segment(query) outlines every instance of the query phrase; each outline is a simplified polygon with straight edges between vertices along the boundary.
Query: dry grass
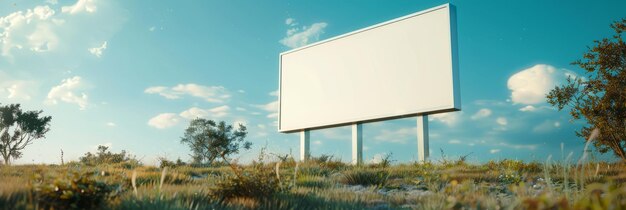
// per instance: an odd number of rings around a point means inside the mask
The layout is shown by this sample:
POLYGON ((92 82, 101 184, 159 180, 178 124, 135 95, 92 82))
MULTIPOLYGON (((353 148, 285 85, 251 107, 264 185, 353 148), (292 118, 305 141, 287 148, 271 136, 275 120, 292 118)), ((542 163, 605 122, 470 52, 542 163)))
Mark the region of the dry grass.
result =
MULTIPOLYGON (((36 209, 38 203, 30 184, 36 176, 53 176, 69 172, 77 172, 103 182, 120 186, 116 195, 107 199, 102 209, 247 209, 361 209, 365 208, 390 209, 402 208, 409 209, 494 209, 511 208, 515 209, 574 208, 626 209, 626 166, 621 163, 585 163, 581 165, 559 163, 555 164, 525 163, 518 161, 503 160, 480 165, 462 164, 403 164, 385 167, 377 166, 353 167, 335 162, 283 163, 279 169, 280 177, 280 188, 268 195, 234 197, 223 203, 218 194, 225 186, 219 182, 235 175, 230 167, 204 168, 180 167, 169 169, 164 173, 162 169, 154 167, 139 167, 132 169, 110 165, 92 167, 86 166, 54 166, 32 165, 0 167, 0 209, 36 209), (379 177, 370 185, 368 176, 364 176, 363 186, 345 180, 347 176, 366 175, 379 171, 386 176, 379 177), (132 185, 132 173, 136 174, 137 193, 135 194, 132 185)), ((261 172, 269 178, 275 175, 275 163, 267 163, 263 166, 244 166, 246 174, 261 172)), ((268 187, 261 184, 244 185, 248 187, 268 187)), ((228 189, 231 193, 239 188, 228 189)))

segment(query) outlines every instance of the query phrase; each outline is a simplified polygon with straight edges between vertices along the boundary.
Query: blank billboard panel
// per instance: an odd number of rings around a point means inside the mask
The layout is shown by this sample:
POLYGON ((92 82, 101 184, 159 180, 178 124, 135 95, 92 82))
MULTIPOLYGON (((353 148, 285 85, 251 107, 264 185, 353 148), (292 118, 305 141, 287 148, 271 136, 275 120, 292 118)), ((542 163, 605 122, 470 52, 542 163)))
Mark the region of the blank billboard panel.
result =
POLYGON ((454 6, 448 4, 416 13, 280 54, 279 132, 287 132, 344 125, 359 122, 367 122, 419 115, 424 114, 460 110, 460 101, 456 39, 456 21, 454 6))

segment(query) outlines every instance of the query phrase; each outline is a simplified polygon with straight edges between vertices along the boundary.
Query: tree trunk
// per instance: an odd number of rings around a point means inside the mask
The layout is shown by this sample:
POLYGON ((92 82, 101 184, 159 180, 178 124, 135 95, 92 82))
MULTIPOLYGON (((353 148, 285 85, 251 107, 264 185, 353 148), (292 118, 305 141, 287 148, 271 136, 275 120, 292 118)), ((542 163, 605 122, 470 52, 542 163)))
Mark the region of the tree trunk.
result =
POLYGON ((622 149, 624 148, 619 147, 619 142, 617 148, 614 148, 618 154, 620 158, 621 158, 623 162, 626 162, 626 155, 624 150, 622 149))
POLYGON ((3 155, 4 163, 7 167, 10 163, 10 160, 9 159, 10 157, 4 157, 3 155))

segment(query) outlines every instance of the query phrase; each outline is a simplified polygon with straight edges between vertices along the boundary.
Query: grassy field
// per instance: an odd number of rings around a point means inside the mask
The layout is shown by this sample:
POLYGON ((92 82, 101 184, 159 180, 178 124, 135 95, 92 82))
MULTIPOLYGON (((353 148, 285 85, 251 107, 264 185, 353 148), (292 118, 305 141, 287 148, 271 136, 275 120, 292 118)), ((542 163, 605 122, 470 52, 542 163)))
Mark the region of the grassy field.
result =
POLYGON ((468 164, 462 161, 448 161, 435 163, 390 165, 388 161, 377 164, 362 166, 352 166, 327 158, 315 158, 310 162, 298 163, 291 161, 259 161, 243 166, 196 167, 184 166, 161 168, 121 164, 89 166, 73 163, 62 165, 38 165, 0 166, 0 209, 626 209, 626 166, 622 163, 584 163, 580 165, 564 162, 525 163, 511 160, 493 161, 482 165, 468 164))

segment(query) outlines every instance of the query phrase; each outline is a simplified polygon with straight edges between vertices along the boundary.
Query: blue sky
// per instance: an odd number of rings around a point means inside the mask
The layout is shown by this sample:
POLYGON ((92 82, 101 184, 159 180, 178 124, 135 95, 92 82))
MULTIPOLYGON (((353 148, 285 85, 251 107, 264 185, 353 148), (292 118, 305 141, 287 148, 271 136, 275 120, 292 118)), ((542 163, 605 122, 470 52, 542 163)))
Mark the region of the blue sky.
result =
MULTIPOLYGON (((271 152, 298 154, 298 134, 279 134, 275 125, 278 81, 278 54, 289 49, 339 35, 448 2, 444 1, 208 1, 160 1, 70 0, 24 1, 0 0, 0 104, 19 103, 27 110, 39 109, 53 117, 51 130, 45 139, 37 140, 24 151, 24 156, 16 163, 60 163, 60 149, 65 151, 65 159, 76 159, 100 144, 111 146, 113 151, 128 150, 147 164, 155 164, 157 156, 188 159, 188 148, 178 142, 190 118, 198 117, 242 123, 248 127, 253 149, 236 156, 243 161, 254 159, 265 144, 271 152)), ((598 1, 557 3, 552 1, 452 1, 457 8, 460 70, 463 111, 430 116, 431 158, 440 159, 440 148, 450 157, 471 153, 470 161, 497 159, 545 160, 549 154, 560 158, 562 143, 565 153, 582 151, 584 141, 573 134, 583 122, 571 122, 567 111, 558 112, 546 104, 543 95, 570 75, 581 75, 581 69, 571 65, 595 40, 611 36, 609 24, 626 16, 624 1, 598 1)), ((384 153, 393 152, 394 159, 404 162, 416 160, 415 119, 409 118, 364 125, 364 158, 369 162, 384 153)), ((349 127, 341 127, 311 132, 313 155, 329 154, 348 162, 351 152, 349 127)))

